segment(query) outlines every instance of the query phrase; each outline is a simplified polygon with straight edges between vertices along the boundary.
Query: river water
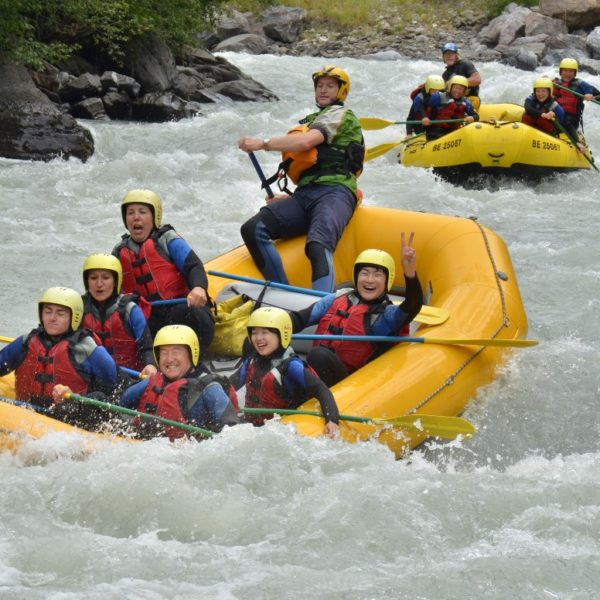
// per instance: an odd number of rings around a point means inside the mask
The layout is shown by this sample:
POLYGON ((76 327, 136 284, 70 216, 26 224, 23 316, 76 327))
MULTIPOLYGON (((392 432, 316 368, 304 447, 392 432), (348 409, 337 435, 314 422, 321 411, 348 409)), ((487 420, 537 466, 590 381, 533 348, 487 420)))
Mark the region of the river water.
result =
MULTIPOLYGON (((529 336, 540 340, 540 346, 516 352, 493 384, 481 390, 464 415, 477 425, 478 435, 466 443, 430 443, 399 462, 380 444, 346 445, 340 441, 301 439, 275 422, 260 430, 239 426, 208 442, 176 448, 163 441, 105 448, 82 460, 79 441, 56 436, 27 444, 17 456, 0 454, 0 599, 242 599, 325 598, 329 599, 596 598, 600 587, 600 449, 598 361, 600 353, 600 298, 598 174, 592 170, 546 181, 535 187, 509 180, 494 190, 469 190, 436 180, 430 171, 400 168, 392 153, 368 163, 360 182, 368 204, 475 217, 505 238, 511 254, 530 321, 529 336)), ((128 189, 142 186, 156 190, 164 200, 164 222, 171 222, 205 260, 241 243, 238 226, 263 204, 255 172, 235 142, 244 132, 263 137, 278 135, 312 109, 310 72, 323 65, 321 59, 227 54, 229 59, 280 95, 279 103, 208 106, 203 117, 168 125, 90 123, 97 149, 89 162, 28 163, 0 159, 0 249, 4 265, 0 295, 0 335, 16 336, 36 325, 36 302, 42 290, 54 284, 81 288, 80 268, 88 253, 111 250, 123 231, 118 203, 128 189)), ((408 110, 407 92, 428 72, 441 72, 441 64, 424 61, 377 62, 351 59, 340 61, 353 78, 349 102, 358 115, 403 120, 408 110)), ((481 65, 483 101, 523 102, 536 75, 489 62, 481 65)), ((600 106, 587 106, 585 117, 587 140, 600 153, 600 106)), ((401 127, 366 134, 371 145, 403 138, 401 127)), ((276 168, 277 156, 257 153, 267 172, 276 168)), ((600 87, 600 78, 587 75, 586 79, 600 87)))

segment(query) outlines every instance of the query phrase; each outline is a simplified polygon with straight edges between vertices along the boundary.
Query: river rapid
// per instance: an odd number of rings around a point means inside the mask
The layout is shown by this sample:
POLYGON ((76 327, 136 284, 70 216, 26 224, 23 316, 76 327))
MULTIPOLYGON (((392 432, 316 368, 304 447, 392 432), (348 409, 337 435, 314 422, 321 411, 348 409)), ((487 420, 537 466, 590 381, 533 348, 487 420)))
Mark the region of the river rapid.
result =
MULTIPOLYGON (((185 599, 442 599, 467 598, 588 600, 600 590, 600 471, 598 358, 600 354, 600 299, 598 172, 574 173, 533 186, 513 181, 502 182, 496 189, 469 190, 436 180, 430 171, 399 167, 393 153, 368 163, 361 179, 366 204, 476 217, 501 235, 509 247, 529 319, 529 336, 540 340, 539 346, 515 352, 493 384, 481 390, 464 415, 475 423, 479 433, 468 442, 429 443, 399 462, 379 444, 347 445, 339 441, 303 439, 275 422, 257 431, 248 426, 232 428, 209 442, 175 447, 164 441, 106 447, 82 460, 81 441, 54 435, 25 445, 17 455, 0 454, 0 599, 185 599)), ((227 58, 280 95, 279 103, 207 106, 203 117, 167 124, 84 123, 93 131, 97 151, 88 162, 29 163, 0 159, 0 250, 4 264, 0 294, 0 335, 17 336, 36 326, 38 295, 49 285, 66 285, 82 290, 81 266, 88 253, 111 250, 123 231, 119 202, 128 189, 147 186, 163 197, 165 217, 205 260, 241 243, 238 226, 262 205, 263 199, 252 164, 235 143, 244 133, 265 137, 280 135, 313 108, 310 73, 325 63, 321 59, 227 54, 227 58)), ((338 61, 352 76, 349 104, 358 115, 400 120, 408 113, 408 93, 428 72, 441 72, 442 64, 424 61, 379 62, 348 58, 338 61)), ((481 64, 483 101, 523 102, 536 75, 494 63, 481 64)), ((589 145, 600 153, 600 106, 588 105, 584 113, 589 145)), ((403 127, 366 133, 370 145, 404 138, 403 127)), ((267 173, 275 169, 276 155, 256 153, 267 173)), ((600 88, 600 78, 584 74, 584 78, 600 88)))

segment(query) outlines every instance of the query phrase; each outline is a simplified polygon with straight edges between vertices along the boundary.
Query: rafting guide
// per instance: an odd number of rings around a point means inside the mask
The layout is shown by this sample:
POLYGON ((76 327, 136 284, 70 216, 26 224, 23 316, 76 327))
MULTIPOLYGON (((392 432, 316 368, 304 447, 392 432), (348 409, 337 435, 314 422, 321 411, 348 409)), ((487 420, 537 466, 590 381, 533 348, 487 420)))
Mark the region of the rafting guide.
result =
POLYGON ((242 137, 237 144, 240 149, 248 153, 260 150, 282 152, 287 163, 284 172, 298 185, 293 193, 288 190, 269 199, 267 205, 241 226, 241 235, 254 261, 266 279, 283 283, 289 282, 272 240, 307 234, 305 252, 311 264, 313 289, 331 292, 334 288, 333 252, 358 203, 357 178, 362 169, 364 146, 361 127, 354 113, 344 105, 350 89, 350 80, 347 72, 336 66, 327 66, 313 73, 312 77, 318 111, 308 115, 300 121, 300 127, 283 136, 264 139, 247 136, 242 137))

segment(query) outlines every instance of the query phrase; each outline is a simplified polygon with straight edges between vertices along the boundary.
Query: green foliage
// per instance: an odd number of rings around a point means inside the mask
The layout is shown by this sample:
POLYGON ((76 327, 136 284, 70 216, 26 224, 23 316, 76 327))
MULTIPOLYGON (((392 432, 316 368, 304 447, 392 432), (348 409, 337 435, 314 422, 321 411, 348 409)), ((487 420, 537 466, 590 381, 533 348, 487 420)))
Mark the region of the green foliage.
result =
POLYGON ((17 61, 36 67, 44 60, 52 62, 60 60, 81 49, 99 49, 118 62, 123 56, 124 50, 129 40, 148 32, 153 32, 169 43, 178 44, 191 42, 195 33, 207 28, 222 0, 0 0, 0 52, 4 51, 17 61))
POLYGON ((539 0, 485 0, 484 4, 487 12, 490 17, 495 17, 501 14, 506 7, 509 3, 514 2, 518 5, 528 7, 536 6, 539 4, 539 0))

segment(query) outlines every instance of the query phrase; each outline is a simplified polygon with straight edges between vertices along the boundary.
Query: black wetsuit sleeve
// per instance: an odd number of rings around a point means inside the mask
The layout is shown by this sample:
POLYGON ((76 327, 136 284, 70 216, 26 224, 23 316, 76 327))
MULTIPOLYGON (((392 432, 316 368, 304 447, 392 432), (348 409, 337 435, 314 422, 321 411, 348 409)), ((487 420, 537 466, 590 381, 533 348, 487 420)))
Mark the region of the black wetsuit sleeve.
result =
POLYGON ((145 365, 157 365, 153 351, 153 338, 148 326, 146 326, 141 337, 137 342, 138 354, 140 361, 145 365))
POLYGON ((577 131, 576 129, 571 122, 567 119, 565 119, 561 124, 563 128, 564 128, 566 132, 568 137, 569 137, 576 142, 577 142, 578 138, 577 131))
POLYGON ((423 295, 421 286, 416 272, 414 277, 405 276, 406 289, 404 302, 400 306, 401 310, 408 315, 407 322, 412 321, 417 316, 423 305, 423 295))
POLYGON ((208 281, 205 269, 203 263, 193 250, 191 250, 186 257, 183 267, 187 285, 191 289, 195 287, 200 287, 208 291, 208 281))
POLYGON ((339 412, 333 394, 323 381, 309 370, 305 367, 304 374, 306 391, 309 397, 315 397, 319 400, 326 422, 339 423, 339 412))
POLYGON ((303 309, 296 311, 290 311, 289 313, 292 321, 293 333, 296 333, 301 331, 307 327, 309 322, 313 307, 316 302, 315 303, 303 309))

